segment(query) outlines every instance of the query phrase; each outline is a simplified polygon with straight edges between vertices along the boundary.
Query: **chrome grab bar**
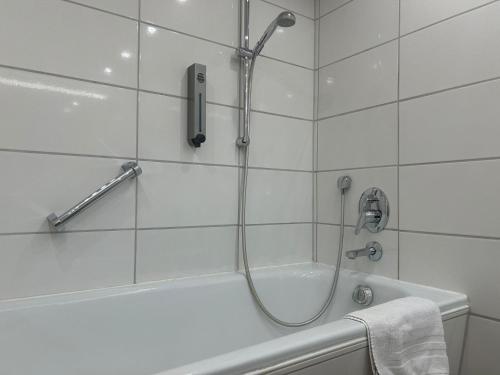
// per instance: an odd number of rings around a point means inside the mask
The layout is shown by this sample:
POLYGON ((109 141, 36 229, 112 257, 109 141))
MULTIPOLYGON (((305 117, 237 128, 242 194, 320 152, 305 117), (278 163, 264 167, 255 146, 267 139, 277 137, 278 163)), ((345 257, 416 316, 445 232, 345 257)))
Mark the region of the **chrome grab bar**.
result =
POLYGON ((121 167, 123 173, 114 178, 78 203, 76 205, 59 216, 52 212, 47 218, 50 228, 55 231, 60 230, 64 224, 90 206, 105 195, 110 191, 123 182, 129 179, 139 176, 143 172, 136 162, 126 162, 121 167))

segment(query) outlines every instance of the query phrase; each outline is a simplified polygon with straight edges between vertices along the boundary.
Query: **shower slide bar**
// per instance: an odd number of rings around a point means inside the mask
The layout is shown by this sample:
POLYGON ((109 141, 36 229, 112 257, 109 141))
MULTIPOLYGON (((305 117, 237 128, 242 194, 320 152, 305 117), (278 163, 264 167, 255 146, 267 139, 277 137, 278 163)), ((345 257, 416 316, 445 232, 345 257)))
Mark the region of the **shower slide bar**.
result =
POLYGON ((52 212, 47 218, 50 227, 53 231, 57 231, 61 229, 65 223, 83 211, 105 195, 123 182, 129 179, 132 179, 139 176, 142 172, 142 170, 136 162, 125 162, 121 167, 123 173, 108 182, 74 206, 59 216, 52 212))

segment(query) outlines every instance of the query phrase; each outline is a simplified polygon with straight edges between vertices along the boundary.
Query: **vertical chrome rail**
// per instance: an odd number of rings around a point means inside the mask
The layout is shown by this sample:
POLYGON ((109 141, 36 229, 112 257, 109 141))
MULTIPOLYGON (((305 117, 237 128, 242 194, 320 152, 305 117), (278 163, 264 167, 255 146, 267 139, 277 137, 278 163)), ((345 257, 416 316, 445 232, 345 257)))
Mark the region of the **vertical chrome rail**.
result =
POLYGON ((86 209, 113 189, 128 179, 134 178, 140 175, 143 172, 136 162, 126 162, 121 167, 123 173, 114 178, 78 203, 76 205, 59 216, 52 212, 47 218, 51 229, 57 231, 61 229, 65 223, 86 209))

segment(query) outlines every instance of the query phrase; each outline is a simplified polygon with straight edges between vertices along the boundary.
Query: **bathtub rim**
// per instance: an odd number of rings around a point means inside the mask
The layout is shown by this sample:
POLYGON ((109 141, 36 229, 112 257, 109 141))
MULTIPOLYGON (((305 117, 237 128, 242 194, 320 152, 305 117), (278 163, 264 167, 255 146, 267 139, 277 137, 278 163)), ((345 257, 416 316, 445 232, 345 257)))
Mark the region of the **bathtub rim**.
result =
MULTIPOLYGON (((361 323, 344 319, 332 322, 278 338, 273 340, 258 344, 175 368, 159 372, 153 375, 213 375, 217 374, 224 375, 244 374, 246 375, 283 374, 293 371, 293 367, 297 367, 295 370, 340 357, 355 351, 369 347, 365 326, 361 323), (290 342, 295 338, 311 335, 312 330, 318 331, 323 330, 336 333, 335 342, 330 345, 320 348, 321 343, 316 343, 316 347, 310 351, 295 354, 301 349, 296 347, 290 342), (281 350, 289 352, 288 358, 280 361, 273 360, 269 354, 266 359, 262 357, 262 352, 271 352, 265 347, 280 344, 280 341, 289 341, 288 346, 281 350), (342 325, 347 332, 342 332, 342 336, 338 337, 339 331, 335 331, 337 325, 342 325), (219 365, 224 362, 224 367, 219 365)), ((441 312, 443 321, 454 319, 469 314, 471 306, 467 303, 462 306, 453 307, 441 312)), ((300 346, 308 346, 307 343, 300 346)), ((274 357, 277 351, 273 351, 274 357)), ((318 336, 313 333, 313 337, 318 336)))

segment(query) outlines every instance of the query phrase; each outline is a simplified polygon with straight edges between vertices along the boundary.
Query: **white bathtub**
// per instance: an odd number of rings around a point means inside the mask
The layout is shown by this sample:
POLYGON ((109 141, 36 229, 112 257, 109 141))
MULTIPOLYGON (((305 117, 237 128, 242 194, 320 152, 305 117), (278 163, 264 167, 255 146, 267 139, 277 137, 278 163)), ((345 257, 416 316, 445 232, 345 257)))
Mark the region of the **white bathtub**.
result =
MULTIPOLYGON (((42 297, 0 302, 0 374, 74 375, 117 374, 123 375, 164 374, 208 374, 273 373, 316 374, 331 373, 361 375, 370 374, 365 329, 360 323, 341 319, 344 314, 360 308, 350 297, 356 285, 370 285, 374 292, 374 304, 409 295, 425 297, 438 302, 443 315, 452 373, 457 374, 460 360, 468 305, 464 295, 355 272, 342 271, 337 294, 327 314, 313 325, 301 329, 283 328, 272 323, 261 314, 253 302, 242 274, 226 274, 42 297)), ((295 320, 307 318, 319 307, 326 295, 333 272, 330 267, 313 264, 299 265, 255 271, 256 285, 270 309, 282 319, 295 320)))

